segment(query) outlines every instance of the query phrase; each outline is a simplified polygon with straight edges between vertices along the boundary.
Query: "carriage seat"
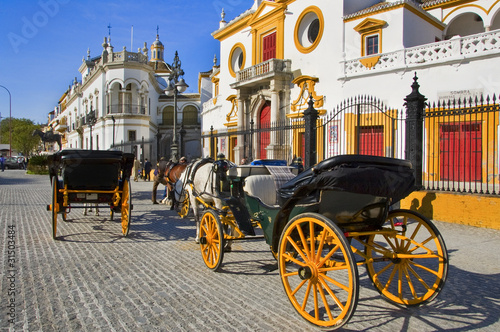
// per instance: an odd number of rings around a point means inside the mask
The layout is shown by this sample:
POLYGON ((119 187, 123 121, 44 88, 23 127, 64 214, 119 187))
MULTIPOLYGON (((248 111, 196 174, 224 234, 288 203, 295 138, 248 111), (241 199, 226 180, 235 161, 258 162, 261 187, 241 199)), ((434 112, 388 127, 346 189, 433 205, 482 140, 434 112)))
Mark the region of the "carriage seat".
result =
POLYGON ((243 190, 248 194, 259 198, 267 205, 277 205, 277 192, 284 184, 296 176, 296 173, 292 173, 292 168, 288 166, 265 166, 267 174, 250 175, 245 178, 243 190))
POLYGON ((275 184, 271 175, 254 175, 248 176, 245 180, 243 190, 244 188, 245 193, 251 196, 257 197, 261 199, 261 201, 267 205, 276 205, 277 202, 276 197, 276 188, 275 184))

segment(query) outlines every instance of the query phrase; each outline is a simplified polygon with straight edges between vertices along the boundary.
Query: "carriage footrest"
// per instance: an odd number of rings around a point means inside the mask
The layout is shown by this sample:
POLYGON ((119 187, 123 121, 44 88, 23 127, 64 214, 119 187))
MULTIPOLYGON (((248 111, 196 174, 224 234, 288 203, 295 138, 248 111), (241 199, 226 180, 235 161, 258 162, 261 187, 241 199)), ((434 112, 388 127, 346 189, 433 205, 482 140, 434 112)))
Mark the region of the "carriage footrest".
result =
POLYGON ((234 197, 229 197, 231 198, 223 199, 225 205, 229 206, 230 209, 241 232, 246 235, 251 236, 255 236, 254 228, 251 223, 251 219, 247 209, 241 202, 240 200, 234 197))

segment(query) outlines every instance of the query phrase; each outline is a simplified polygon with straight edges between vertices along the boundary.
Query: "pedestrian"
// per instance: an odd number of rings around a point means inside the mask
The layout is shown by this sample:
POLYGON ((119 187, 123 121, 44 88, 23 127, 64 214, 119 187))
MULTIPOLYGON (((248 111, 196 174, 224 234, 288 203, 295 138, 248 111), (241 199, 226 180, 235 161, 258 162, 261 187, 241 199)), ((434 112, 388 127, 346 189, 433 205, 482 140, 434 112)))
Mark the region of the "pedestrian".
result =
POLYGON ((159 204, 156 199, 157 193, 157 188, 160 183, 166 186, 167 186, 167 181, 165 178, 165 174, 167 166, 167 162, 163 156, 158 164, 158 175, 155 176, 154 181, 152 195, 152 200, 153 204, 159 204))
POLYGON ((244 165, 248 164, 248 160, 247 157, 243 157, 240 162, 240 165, 244 165))
POLYGON ((150 161, 149 162, 147 158, 145 160, 144 170, 145 172, 145 179, 143 179, 149 181, 151 180, 150 176, 151 168, 152 170, 152 165, 150 161))
POLYGON ((1 156, 0 157, 0 167, 2 172, 4 172, 5 166, 5 159, 3 155, 1 156))
POLYGON ((136 157, 133 164, 133 168, 132 170, 134 177, 134 181, 137 182, 138 180, 139 173, 141 168, 141 164, 139 160, 136 157))

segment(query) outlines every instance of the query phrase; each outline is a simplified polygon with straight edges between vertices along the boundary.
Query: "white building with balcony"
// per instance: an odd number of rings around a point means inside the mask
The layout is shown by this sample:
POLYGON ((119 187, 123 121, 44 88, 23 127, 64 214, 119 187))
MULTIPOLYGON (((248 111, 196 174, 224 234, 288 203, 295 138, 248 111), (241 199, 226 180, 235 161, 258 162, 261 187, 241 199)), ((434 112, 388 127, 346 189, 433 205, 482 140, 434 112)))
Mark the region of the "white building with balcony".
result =
POLYGON ((188 93, 178 94, 177 101, 178 112, 174 112, 174 98, 166 95, 167 81, 172 68, 164 59, 165 54, 164 47, 158 36, 151 46, 151 57, 146 44, 136 52, 127 51, 125 47, 118 52, 111 44, 111 38, 104 38, 102 51, 99 56, 91 57, 89 51, 79 68, 81 79, 75 78, 74 82, 61 97, 56 108, 49 113, 49 127, 63 136, 63 147, 102 150, 113 148, 132 153, 142 160, 146 158, 155 163, 158 157, 170 158, 170 146, 173 138, 174 114, 176 114, 177 142, 179 146, 179 154, 193 158, 201 156, 200 135, 200 116, 201 106, 199 93, 188 93), (93 123, 91 114, 96 115, 93 123))
MULTIPOLYGON (((220 64, 199 78, 204 91, 211 91, 211 97, 203 102, 202 119, 202 134, 205 139, 203 154, 208 155, 223 152, 234 161, 239 161, 248 150, 238 132, 249 129, 251 122, 258 128, 285 119, 301 119, 310 95, 314 98, 314 106, 321 114, 332 110, 343 101, 358 95, 372 95, 383 101, 389 108, 400 109, 411 90, 412 78, 417 73, 420 91, 430 102, 454 98, 470 98, 500 92, 500 69, 497 65, 500 59, 500 2, 493 0, 338 0, 270 0, 248 0, 250 8, 227 23, 223 13, 220 28, 211 35, 220 42, 220 64), (229 132, 228 136, 211 145, 207 136, 211 133, 229 132)), ((260 142, 256 139, 252 146, 254 158, 273 158, 283 147, 275 145, 271 136, 270 141, 260 142)), ((289 160, 294 155, 303 157, 303 139, 298 132, 288 152, 289 160)))

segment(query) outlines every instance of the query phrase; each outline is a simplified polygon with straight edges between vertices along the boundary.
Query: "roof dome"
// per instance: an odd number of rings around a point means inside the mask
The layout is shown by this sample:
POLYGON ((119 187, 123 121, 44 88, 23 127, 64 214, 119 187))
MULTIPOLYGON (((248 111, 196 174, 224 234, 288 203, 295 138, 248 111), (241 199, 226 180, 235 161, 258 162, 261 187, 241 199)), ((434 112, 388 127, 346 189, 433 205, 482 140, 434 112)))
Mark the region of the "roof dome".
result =
POLYGON ((163 46, 162 42, 159 40, 159 36, 157 35, 156 39, 152 44, 152 46, 163 46))

